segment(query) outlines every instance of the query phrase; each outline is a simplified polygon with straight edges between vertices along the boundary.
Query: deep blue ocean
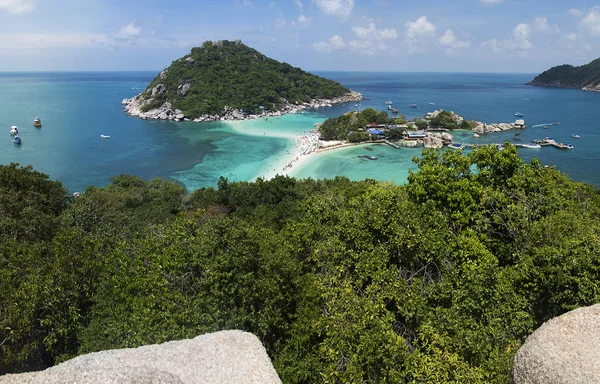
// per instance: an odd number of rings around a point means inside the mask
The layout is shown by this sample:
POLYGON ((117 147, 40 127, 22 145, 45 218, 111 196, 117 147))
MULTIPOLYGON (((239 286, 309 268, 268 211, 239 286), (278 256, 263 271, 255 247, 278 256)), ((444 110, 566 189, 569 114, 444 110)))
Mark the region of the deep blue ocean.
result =
MULTIPOLYGON (((107 73, 0 73, 0 138, 0 164, 15 162, 33 167, 62 182, 71 192, 84 190, 88 185, 106 185, 111 177, 125 172, 148 179, 158 176, 180 181, 190 190, 204 186, 214 186, 220 174, 239 180, 250 179, 259 173, 261 164, 289 147, 287 139, 241 135, 220 122, 203 124, 148 121, 126 116, 120 104, 122 99, 136 95, 154 78, 156 72, 111 72, 107 73), (12 125, 18 125, 23 144, 19 146, 12 144, 9 130, 12 125), (32 122, 37 115, 42 119, 43 128, 33 128, 32 122), (111 139, 101 139, 100 134, 109 134, 111 139)), ((419 117, 434 109, 451 110, 467 118, 491 123, 514 122, 514 112, 522 112, 528 128, 522 132, 522 143, 546 136, 575 145, 571 151, 546 148, 539 150, 519 150, 525 161, 537 156, 543 164, 554 165, 574 179, 600 186, 600 171, 597 167, 600 142, 600 94, 568 89, 537 88, 523 85, 535 74, 368 73, 354 72, 315 72, 364 94, 367 99, 359 106, 385 110, 385 101, 392 100, 395 108, 410 118, 419 117), (544 129, 531 126, 559 121, 564 124, 544 129), (419 105, 417 109, 407 108, 411 103, 419 105), (579 134, 581 139, 570 138, 573 133, 579 134)), ((331 177, 352 172, 352 165, 339 155, 333 156, 340 166, 308 168, 300 175, 315 177, 331 177)), ((458 135, 467 142, 492 143, 513 139, 514 132, 491 134, 476 140, 466 134, 458 135)), ((406 175, 407 160, 420 151, 398 152, 391 155, 387 164, 397 164, 399 174, 406 175)), ((314 117, 324 119, 354 109, 354 105, 340 105, 311 112, 314 117)), ((404 182, 402 176, 395 178, 391 169, 391 178, 398 183, 404 182)), ((370 177, 367 169, 360 176, 370 177)), ((286 124, 285 115, 279 124, 286 124)))

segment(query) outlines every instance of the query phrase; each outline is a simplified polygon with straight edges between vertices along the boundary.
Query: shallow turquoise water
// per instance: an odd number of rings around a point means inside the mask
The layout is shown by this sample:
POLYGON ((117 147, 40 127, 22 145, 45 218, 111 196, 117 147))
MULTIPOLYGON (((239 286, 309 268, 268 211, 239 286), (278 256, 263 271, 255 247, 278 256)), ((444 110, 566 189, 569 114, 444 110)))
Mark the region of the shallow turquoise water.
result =
MULTIPOLYGON (((286 136, 301 134, 313 128, 315 122, 355 108, 353 104, 334 106, 302 115, 289 115, 276 119, 240 122, 235 127, 221 122, 202 124, 147 121, 126 116, 119 105, 122 99, 137 94, 156 74, 152 72, 121 72, 117 73, 34 73, 0 74, 0 139, 0 164, 16 162, 34 167, 63 182, 71 191, 82 190, 90 184, 106 185, 110 177, 123 173, 135 174, 147 179, 157 176, 179 181, 190 190, 215 184, 221 174, 233 180, 251 180, 269 171, 292 149, 293 144, 286 136), (24 145, 14 145, 8 132, 11 125, 18 125, 24 145), (42 119, 43 127, 38 130, 31 125, 36 115, 42 119), (109 134, 111 139, 101 140, 101 133, 109 134), (279 136, 268 138, 265 132, 279 136)), ((372 107, 383 110, 387 99, 394 101, 394 106, 410 117, 418 117, 435 108, 453 110, 467 118, 489 122, 514 122, 514 111, 523 112, 528 126, 560 120, 564 124, 548 128, 528 128, 522 133, 523 142, 547 135, 576 146, 571 152, 546 147, 540 150, 519 150, 523 158, 538 157, 544 164, 555 165, 575 179, 600 186, 600 174, 596 167, 600 142, 597 124, 600 119, 600 94, 571 90, 528 87, 522 85, 534 75, 362 73, 325 72, 320 74, 339 81, 370 99, 362 102, 359 108, 372 107), (418 103, 419 109, 408 109, 409 103, 418 103), (573 132, 581 135, 581 140, 571 139, 573 132)), ((344 149, 311 156, 304 169, 295 172, 301 177, 323 178, 344 175, 356 180, 367 177, 404 183, 412 157, 420 155, 420 149, 398 149, 376 146, 371 153, 360 147, 344 149), (356 157, 363 154, 378 156, 377 162, 356 157)), ((506 132, 473 139, 470 134, 457 134, 468 142, 492 143, 512 139, 514 132, 506 132)))

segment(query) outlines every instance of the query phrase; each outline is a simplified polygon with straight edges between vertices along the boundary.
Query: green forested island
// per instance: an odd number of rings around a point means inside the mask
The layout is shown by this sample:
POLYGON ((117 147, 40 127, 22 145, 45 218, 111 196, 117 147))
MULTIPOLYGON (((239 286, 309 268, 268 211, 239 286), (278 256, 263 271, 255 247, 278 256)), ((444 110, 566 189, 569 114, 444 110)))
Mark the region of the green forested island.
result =
POLYGON ((239 112, 258 114, 263 111, 276 111, 291 105, 296 106, 314 99, 331 99, 349 94, 350 90, 338 83, 306 72, 287 63, 282 63, 268 57, 236 40, 237 41, 207 41, 200 47, 193 48, 189 54, 175 61, 155 78, 141 94, 129 102, 129 113, 138 114, 160 109, 174 111, 179 110, 177 114, 191 119, 207 115, 222 115, 226 107, 239 112))
POLYGON ((405 187, 371 180, 353 182, 341 177, 330 180, 299 180, 279 176, 269 181, 231 182, 221 177, 217 188, 202 189, 187 195, 180 185, 160 179, 148 181, 129 175, 116 176, 107 187, 89 187, 80 197, 68 197, 61 184, 30 168, 11 164, 0 169, 0 374, 42 369, 86 352, 158 343, 225 329, 242 329, 256 334, 265 346, 284 383, 340 382, 417 383, 508 383, 513 356, 529 334, 547 320, 575 308, 600 302, 600 194, 594 187, 573 181, 556 170, 520 160, 515 147, 507 143, 503 152, 484 146, 467 155, 452 151, 426 150, 405 187))
POLYGON ((600 59, 596 59, 588 64, 576 67, 569 65, 561 65, 552 68, 535 77, 528 85, 552 87, 579 88, 586 90, 596 91, 600 90, 600 59))

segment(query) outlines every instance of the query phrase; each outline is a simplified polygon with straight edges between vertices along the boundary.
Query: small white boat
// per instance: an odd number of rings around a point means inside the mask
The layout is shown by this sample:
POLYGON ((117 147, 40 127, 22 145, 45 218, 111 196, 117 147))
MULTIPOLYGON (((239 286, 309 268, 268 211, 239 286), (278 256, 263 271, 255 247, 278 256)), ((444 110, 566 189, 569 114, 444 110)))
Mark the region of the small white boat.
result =
POLYGON ((478 138, 481 136, 479 134, 475 133, 473 135, 474 138, 478 138))
POLYGON ((41 121, 39 117, 37 117, 35 118, 33 123, 34 127, 40 128, 42 126, 41 121))
POLYGON ((523 113, 517 112, 513 114, 515 115, 513 116, 518 117, 523 117, 524 115, 523 113))
POLYGON ((521 146, 522 148, 535 149, 540 149, 541 147, 541 145, 537 144, 522 144, 521 146))
POLYGON ((437 105, 433 102, 430 102, 429 105, 433 106, 437 105))
POLYGON ((580 137, 581 136, 577 134, 573 134, 572 137, 572 138, 576 138, 579 139, 580 137))
POLYGON ((455 150, 461 150, 465 148, 465 145, 464 145, 460 143, 453 143, 448 145, 448 148, 455 150))
POLYGON ((10 134, 13 136, 18 135, 18 131, 17 126, 12 126, 10 130, 10 134))
POLYGON ((101 134, 100 137, 103 139, 110 139, 110 135, 105 134, 101 134))

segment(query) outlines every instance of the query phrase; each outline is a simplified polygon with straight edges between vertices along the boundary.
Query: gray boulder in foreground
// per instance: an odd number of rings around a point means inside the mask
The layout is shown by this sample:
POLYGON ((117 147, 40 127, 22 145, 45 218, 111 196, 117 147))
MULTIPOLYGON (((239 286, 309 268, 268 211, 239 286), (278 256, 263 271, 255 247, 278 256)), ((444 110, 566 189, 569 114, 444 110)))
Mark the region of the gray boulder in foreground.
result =
POLYGON ((136 348, 103 351, 80 356, 44 371, 20 374, 0 376, 0 384, 28 384, 57 383, 98 384, 102 383, 165 384, 218 383, 281 383, 279 378, 261 342, 252 334, 240 331, 223 331, 204 335, 188 340, 175 341, 136 348))
POLYGON ((513 369, 513 379, 515 384, 553 384, 600 383, 600 304, 576 309, 546 322, 532 334, 528 338, 515 357, 513 369))

